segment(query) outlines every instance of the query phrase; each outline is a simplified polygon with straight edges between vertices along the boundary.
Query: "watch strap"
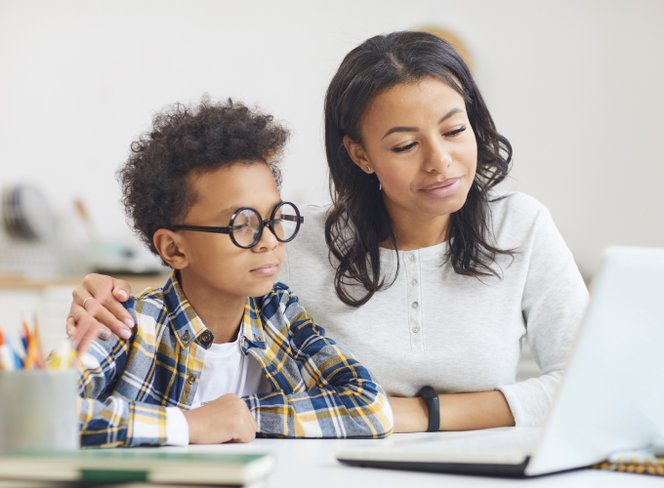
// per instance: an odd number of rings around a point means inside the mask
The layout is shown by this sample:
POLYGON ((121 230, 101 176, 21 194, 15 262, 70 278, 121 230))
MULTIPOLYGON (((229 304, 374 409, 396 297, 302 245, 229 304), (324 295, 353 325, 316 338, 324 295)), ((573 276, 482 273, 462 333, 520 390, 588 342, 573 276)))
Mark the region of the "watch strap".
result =
POLYGON ((427 432, 438 432, 440 429, 440 411, 439 398, 437 392, 430 386, 424 386, 418 391, 417 395, 423 399, 427 408, 428 416, 428 423, 427 432))

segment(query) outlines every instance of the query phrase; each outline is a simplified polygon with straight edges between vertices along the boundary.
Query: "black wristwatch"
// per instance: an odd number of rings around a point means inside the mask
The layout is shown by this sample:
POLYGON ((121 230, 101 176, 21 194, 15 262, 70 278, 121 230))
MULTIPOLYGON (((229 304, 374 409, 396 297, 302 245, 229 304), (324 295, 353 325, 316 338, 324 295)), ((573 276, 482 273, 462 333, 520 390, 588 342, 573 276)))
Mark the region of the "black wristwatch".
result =
POLYGON ((424 386, 418 391, 417 395, 423 399, 426 405, 428 413, 428 425, 427 432, 438 432, 440 429, 440 414, 439 397, 435 390, 430 386, 424 386))

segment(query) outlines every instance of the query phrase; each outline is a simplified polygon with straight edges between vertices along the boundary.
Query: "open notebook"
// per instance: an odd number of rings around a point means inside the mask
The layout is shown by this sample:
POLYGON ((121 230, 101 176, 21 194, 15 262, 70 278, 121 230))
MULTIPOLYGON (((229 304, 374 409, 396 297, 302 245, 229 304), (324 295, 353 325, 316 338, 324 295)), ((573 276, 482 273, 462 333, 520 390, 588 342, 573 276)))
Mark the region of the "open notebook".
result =
POLYGON ((515 477, 540 475, 588 466, 601 461, 620 451, 646 448, 664 434, 664 368, 662 364, 662 346, 664 342, 664 249, 617 247, 606 250, 602 270, 593 283, 590 302, 581 325, 561 383, 545 426, 542 430, 513 428, 461 433, 421 434, 419 440, 413 438, 397 439, 385 445, 370 444, 338 450, 336 458, 343 463, 362 466, 442 472, 515 477))

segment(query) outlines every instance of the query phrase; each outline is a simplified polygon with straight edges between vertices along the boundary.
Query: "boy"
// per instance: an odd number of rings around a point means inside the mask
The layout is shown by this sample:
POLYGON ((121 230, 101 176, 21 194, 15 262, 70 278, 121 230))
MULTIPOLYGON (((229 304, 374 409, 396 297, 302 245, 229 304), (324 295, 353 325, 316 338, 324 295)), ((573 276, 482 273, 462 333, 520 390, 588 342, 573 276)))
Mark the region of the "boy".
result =
POLYGON ((323 334, 324 330, 315 324, 286 285, 274 282, 284 256, 284 244, 295 237, 303 220, 294 204, 282 201, 278 190, 279 172, 275 162, 289 134, 268 115, 258 114, 237 103, 213 104, 205 100, 194 111, 181 106, 155 117, 153 131, 131 144, 132 153, 120 174, 125 208, 135 228, 147 244, 173 271, 163 288, 150 289, 125 304, 137 323, 128 339, 111 338, 93 342, 84 358, 79 390, 82 400, 80 419, 81 444, 107 447, 163 444, 214 443, 251 440, 257 435, 286 437, 383 437, 392 431, 392 414, 385 394, 362 365, 323 334))

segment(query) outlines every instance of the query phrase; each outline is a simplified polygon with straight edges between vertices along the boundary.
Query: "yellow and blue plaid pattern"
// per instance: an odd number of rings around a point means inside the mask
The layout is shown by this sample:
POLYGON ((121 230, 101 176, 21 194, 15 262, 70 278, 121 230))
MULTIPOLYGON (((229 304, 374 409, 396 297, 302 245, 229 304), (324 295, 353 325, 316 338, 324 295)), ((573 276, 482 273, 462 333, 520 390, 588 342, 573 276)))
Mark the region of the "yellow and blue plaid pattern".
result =
MULTIPOLYGON (((324 329, 316 325, 286 285, 277 282, 272 291, 261 298, 248 298, 240 333, 240 343, 243 353, 252 355, 261 365, 272 391, 243 397, 258 423, 258 435, 269 437, 383 437, 391 432, 393 422, 391 410, 384 392, 363 365, 324 334, 324 329)), ((132 337, 127 341, 115 338, 95 341, 84 357, 79 386, 81 445, 108 447, 166 443, 166 407, 189 409, 199 382, 209 341, 209 332, 183 294, 175 272, 162 288, 149 289, 124 304, 136 321, 132 337)))

